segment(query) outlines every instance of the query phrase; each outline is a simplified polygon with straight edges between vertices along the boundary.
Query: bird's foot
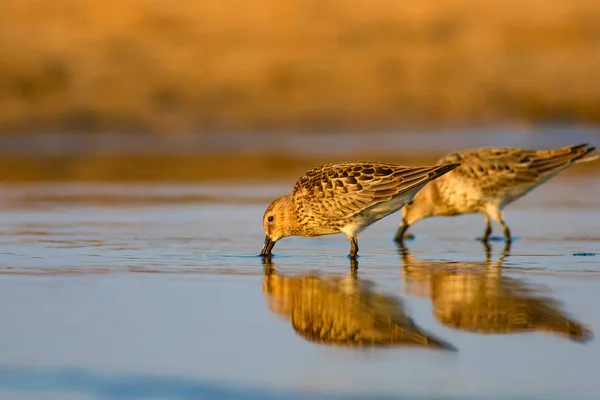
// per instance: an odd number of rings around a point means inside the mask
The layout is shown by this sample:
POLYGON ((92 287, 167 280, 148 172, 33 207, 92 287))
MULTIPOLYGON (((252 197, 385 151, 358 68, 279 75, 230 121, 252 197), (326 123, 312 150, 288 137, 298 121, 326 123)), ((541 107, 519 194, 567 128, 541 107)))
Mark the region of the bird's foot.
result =
POLYGON ((479 241, 486 243, 489 242, 498 242, 503 241, 506 239, 502 236, 491 236, 485 237, 477 237, 476 240, 479 241))

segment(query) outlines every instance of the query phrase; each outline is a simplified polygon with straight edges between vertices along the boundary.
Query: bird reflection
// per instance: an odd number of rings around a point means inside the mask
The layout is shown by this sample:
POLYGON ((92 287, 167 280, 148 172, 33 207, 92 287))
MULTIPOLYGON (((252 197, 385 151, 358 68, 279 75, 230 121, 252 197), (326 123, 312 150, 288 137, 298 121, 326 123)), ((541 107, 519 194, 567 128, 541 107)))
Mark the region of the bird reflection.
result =
POLYGON ((455 350, 454 346, 437 338, 418 327, 406 313, 401 300, 392 296, 377 292, 373 283, 363 279, 359 279, 355 271, 344 277, 326 277, 314 275, 294 276, 284 276, 278 273, 275 265, 268 263, 265 267, 263 288, 270 310, 289 321, 298 335, 310 341, 334 345, 355 346, 388 346, 409 345, 424 346, 442 349, 455 350))
POLYGON ((422 261, 411 256, 409 250, 405 248, 401 249, 403 274, 403 283, 408 293, 419 296, 431 298, 435 317, 444 325, 455 329, 486 334, 496 334, 532 331, 543 331, 555 333, 575 341, 586 342, 593 337, 591 330, 581 323, 572 319, 561 310, 561 304, 556 300, 541 293, 540 288, 523 280, 502 276, 502 267, 507 255, 506 251, 495 261, 491 261, 491 255, 487 247, 485 262, 452 262, 422 261))

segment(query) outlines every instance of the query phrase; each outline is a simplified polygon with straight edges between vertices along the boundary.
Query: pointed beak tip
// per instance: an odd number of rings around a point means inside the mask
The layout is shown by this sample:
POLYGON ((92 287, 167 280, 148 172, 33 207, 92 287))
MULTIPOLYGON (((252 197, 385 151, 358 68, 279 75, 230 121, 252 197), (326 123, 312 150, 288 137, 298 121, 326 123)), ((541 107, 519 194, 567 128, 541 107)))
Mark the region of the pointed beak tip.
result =
POLYGON ((271 256, 271 252, 276 242, 272 240, 268 237, 270 236, 265 236, 265 239, 264 244, 261 251, 260 256, 264 257, 267 256, 271 256))

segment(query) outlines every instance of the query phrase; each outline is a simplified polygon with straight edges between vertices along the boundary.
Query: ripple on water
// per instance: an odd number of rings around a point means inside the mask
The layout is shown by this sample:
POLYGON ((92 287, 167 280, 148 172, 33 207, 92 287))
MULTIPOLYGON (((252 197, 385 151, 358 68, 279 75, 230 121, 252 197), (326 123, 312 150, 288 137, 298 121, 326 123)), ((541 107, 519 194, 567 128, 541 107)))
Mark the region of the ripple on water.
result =
POLYGON ((110 188, 112 197, 122 191, 131 199, 99 202, 85 195, 87 189, 100 194, 104 188, 91 185, 68 189, 82 194, 61 203, 59 184, 45 192, 49 197, 27 195, 37 206, 0 209, 0 301, 7 306, 0 308, 0 351, 5 369, 0 372, 0 388, 29 396, 31 390, 77 392, 91 397, 117 395, 147 397, 161 393, 168 398, 214 398, 222 395, 234 398, 305 398, 308 392, 324 399, 337 398, 328 392, 343 393, 339 398, 375 398, 364 391, 408 398, 546 398, 550 395, 592 399, 600 390, 595 376, 600 368, 600 348, 592 332, 600 323, 599 307, 598 217, 588 209, 557 208, 544 213, 546 199, 572 192, 550 183, 539 195, 532 192, 529 204, 511 206, 506 219, 520 238, 505 255, 501 236, 487 249, 473 240, 483 230, 480 218, 433 219, 414 226, 416 239, 407 241, 408 252, 401 252, 392 241, 400 216, 390 216, 361 234, 357 276, 350 275, 347 238, 340 236, 306 239, 286 238, 277 244, 272 260, 278 269, 268 276, 259 253, 265 237, 259 222, 270 195, 280 193, 281 186, 243 186, 222 192, 239 199, 230 203, 218 200, 219 189, 183 188, 150 184, 127 195, 127 184, 110 188), (456 352, 434 350, 425 345, 366 350, 372 342, 412 337, 425 338, 457 348, 456 352), (16 369, 33 359, 49 368, 16 369), (78 367, 73 370, 60 369, 55 360, 78 367), (151 201, 130 202, 137 196, 150 196, 151 201), (122 373, 124 367, 141 375, 122 373), (576 366, 566 374, 564 365, 576 366))

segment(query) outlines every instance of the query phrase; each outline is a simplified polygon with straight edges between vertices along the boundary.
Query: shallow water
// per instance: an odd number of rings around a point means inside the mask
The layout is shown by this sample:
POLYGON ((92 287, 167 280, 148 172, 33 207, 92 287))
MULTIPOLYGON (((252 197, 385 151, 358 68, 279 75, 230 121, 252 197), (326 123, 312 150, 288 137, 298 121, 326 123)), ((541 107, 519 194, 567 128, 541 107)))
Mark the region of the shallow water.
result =
POLYGON ((505 216, 517 239, 508 254, 502 254, 503 242, 493 242, 490 257, 475 239, 484 230, 481 216, 426 220, 410 229, 417 237, 408 243, 408 252, 400 252, 392 241, 399 214, 384 219, 361 234, 358 274, 350 274, 347 239, 338 235, 313 239, 289 238, 278 243, 267 275, 258 253, 263 243, 261 216, 270 199, 289 190, 289 185, 123 184, 5 184, 0 191, 0 355, 0 398, 30 399, 137 398, 157 397, 175 399, 220 398, 254 399, 315 397, 322 398, 515 398, 599 398, 600 345, 593 335, 600 323, 600 179, 558 177, 508 208, 505 216))

